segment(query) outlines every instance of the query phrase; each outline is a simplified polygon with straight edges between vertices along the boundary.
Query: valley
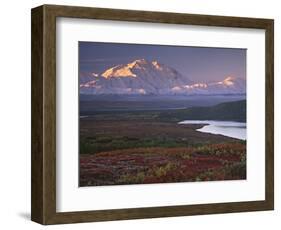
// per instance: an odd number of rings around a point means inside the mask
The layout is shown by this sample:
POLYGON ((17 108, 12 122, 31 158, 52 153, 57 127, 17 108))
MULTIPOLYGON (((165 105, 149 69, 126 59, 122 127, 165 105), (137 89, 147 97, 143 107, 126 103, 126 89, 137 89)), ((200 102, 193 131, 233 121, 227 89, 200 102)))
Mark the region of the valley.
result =
POLYGON ((216 117, 222 113, 224 113, 226 121, 231 114, 233 119, 238 121, 245 118, 245 113, 233 113, 233 111, 245 111, 245 101, 237 101, 219 104, 212 106, 191 107, 187 109, 149 110, 128 110, 128 103, 119 102, 119 106, 127 107, 126 111, 110 110, 105 106, 104 111, 90 110, 96 106, 88 106, 89 102, 81 105, 80 132, 80 186, 112 185, 125 184, 176 182, 216 180, 246 179, 246 141, 220 135, 198 132, 197 129, 204 127, 204 124, 192 124, 182 125, 177 123, 183 119, 192 119, 199 116, 204 109, 206 119, 208 115, 216 117))

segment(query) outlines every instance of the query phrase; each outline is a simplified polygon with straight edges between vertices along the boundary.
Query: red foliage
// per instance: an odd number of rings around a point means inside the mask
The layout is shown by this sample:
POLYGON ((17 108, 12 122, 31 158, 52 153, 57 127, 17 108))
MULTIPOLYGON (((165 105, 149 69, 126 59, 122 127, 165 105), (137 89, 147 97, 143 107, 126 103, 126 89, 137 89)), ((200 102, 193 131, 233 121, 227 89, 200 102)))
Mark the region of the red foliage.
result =
POLYGON ((80 186, 91 185, 127 184, 142 183, 154 183, 177 182, 202 180, 200 181, 213 180, 238 179, 245 179, 243 175, 230 174, 229 172, 232 166, 245 160, 246 150, 245 144, 237 143, 227 143, 223 144, 213 144, 196 148, 183 148, 185 147, 167 148, 158 147, 152 148, 142 148, 119 150, 107 152, 103 152, 93 155, 80 155, 80 186))

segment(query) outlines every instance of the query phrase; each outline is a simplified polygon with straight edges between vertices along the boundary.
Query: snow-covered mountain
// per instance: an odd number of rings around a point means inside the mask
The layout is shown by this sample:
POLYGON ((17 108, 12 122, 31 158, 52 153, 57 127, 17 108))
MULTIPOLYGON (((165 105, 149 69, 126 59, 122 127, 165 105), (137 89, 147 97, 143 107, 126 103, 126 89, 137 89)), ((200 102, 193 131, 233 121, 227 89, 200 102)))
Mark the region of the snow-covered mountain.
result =
POLYGON ((80 93, 85 94, 132 94, 147 95, 145 94, 164 95, 173 95, 177 94, 181 95, 200 94, 240 94, 246 92, 246 82, 242 79, 232 77, 228 77, 219 82, 205 83, 196 83, 191 81, 188 77, 184 76, 176 70, 172 68, 155 61, 150 62, 144 59, 139 59, 127 64, 118 65, 106 70, 106 71, 99 75, 95 73, 80 73, 80 93))
POLYGON ((244 79, 228 76, 223 80, 218 82, 202 83, 196 83, 189 85, 179 86, 172 89, 173 92, 177 94, 201 94, 205 95, 224 94, 245 94, 246 92, 246 82, 244 79))

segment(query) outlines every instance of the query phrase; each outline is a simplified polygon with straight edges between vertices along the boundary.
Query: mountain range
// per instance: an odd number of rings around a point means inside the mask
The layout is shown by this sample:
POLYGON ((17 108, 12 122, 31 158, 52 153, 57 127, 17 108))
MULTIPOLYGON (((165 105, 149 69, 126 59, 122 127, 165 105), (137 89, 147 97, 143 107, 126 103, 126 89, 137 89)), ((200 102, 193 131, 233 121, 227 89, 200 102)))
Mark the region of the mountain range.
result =
POLYGON ((246 94, 246 80, 230 76, 225 77, 222 81, 214 82, 197 82, 191 81, 188 77, 183 75, 173 68, 155 61, 148 61, 144 59, 139 59, 132 62, 115 66, 106 70, 102 74, 92 73, 80 73, 79 79, 80 89, 80 94, 101 95, 101 94, 124 95, 195 95, 193 94, 202 95, 227 94, 246 94))

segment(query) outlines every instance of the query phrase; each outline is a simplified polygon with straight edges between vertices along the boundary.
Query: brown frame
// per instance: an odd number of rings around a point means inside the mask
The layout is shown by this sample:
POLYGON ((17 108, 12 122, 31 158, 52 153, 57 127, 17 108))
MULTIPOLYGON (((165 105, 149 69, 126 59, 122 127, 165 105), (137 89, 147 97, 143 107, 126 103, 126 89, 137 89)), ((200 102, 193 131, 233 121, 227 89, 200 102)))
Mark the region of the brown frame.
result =
POLYGON ((50 5, 45 5, 32 9, 32 159, 32 178, 31 220, 43 224, 56 224, 82 222, 148 218, 223 213, 266 210, 274 210, 274 96, 274 78, 273 74, 274 64, 274 21, 270 19, 264 19, 217 16, 187 14, 154 12, 121 10, 97 8, 50 5), (265 191, 266 197, 264 201, 258 201, 223 203, 190 205, 155 207, 92 211, 66 212, 56 213, 56 21, 56 17, 64 17, 96 19, 130 21, 141 22, 197 25, 265 29, 266 33, 266 87, 266 162, 266 181, 265 191))

